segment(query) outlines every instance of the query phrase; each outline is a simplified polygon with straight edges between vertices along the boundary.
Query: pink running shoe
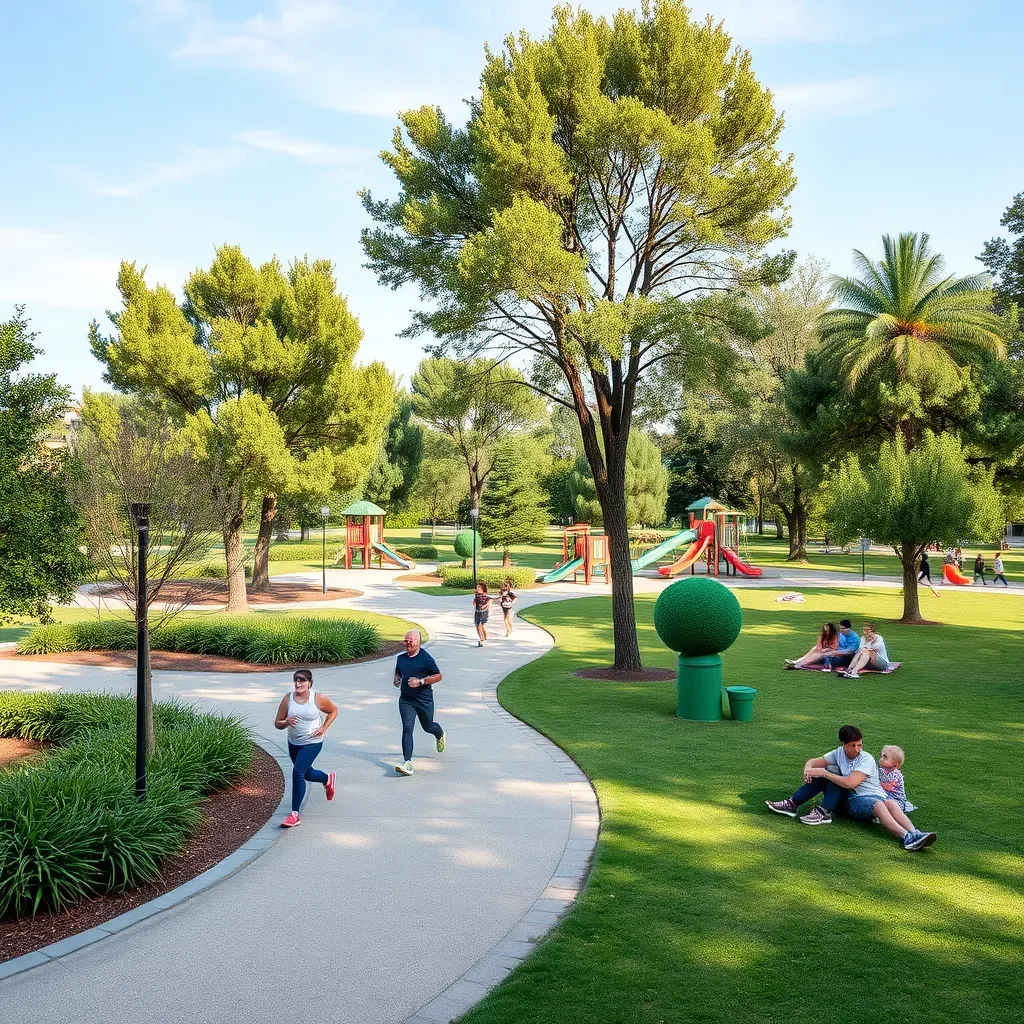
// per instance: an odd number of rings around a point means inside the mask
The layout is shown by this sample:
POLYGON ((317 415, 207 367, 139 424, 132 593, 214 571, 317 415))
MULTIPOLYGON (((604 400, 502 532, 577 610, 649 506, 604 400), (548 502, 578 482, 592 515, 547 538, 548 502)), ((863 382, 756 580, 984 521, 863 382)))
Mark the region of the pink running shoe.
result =
POLYGON ((298 825, 301 820, 299 814, 293 810, 281 823, 281 828, 291 828, 298 825))
POLYGON ((335 787, 336 773, 332 771, 328 775, 327 783, 325 784, 326 798, 329 801, 333 800, 335 793, 335 787))

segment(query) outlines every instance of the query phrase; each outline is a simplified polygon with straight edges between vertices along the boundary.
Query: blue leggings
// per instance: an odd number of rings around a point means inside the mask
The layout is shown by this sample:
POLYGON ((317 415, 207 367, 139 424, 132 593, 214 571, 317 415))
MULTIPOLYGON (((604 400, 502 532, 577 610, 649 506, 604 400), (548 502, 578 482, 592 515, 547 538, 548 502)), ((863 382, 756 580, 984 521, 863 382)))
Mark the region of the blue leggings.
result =
POLYGON ((314 761, 321 751, 323 743, 296 745, 289 742, 288 747, 289 756, 293 763, 292 782, 292 811, 297 813, 300 809, 306 792, 306 782, 316 782, 326 785, 329 777, 326 773, 312 767, 314 761))
POLYGON ((402 725, 402 741, 403 757, 406 761, 411 760, 413 752, 413 730, 416 719, 418 718, 422 728, 436 738, 440 738, 443 734, 443 728, 433 720, 433 699, 431 695, 429 700, 422 700, 414 702, 399 698, 399 708, 402 725))

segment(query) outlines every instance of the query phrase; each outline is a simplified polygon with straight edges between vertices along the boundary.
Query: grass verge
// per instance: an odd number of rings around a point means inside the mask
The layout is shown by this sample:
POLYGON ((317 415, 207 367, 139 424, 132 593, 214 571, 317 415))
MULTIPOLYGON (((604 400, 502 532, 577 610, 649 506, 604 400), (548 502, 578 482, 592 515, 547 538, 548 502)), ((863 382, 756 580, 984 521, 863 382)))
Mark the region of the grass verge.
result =
MULTIPOLYGON (((895 591, 807 590, 804 605, 778 605, 777 591, 737 590, 746 621, 740 638, 724 656, 727 682, 757 687, 754 723, 687 724, 674 718, 674 684, 581 680, 572 673, 584 665, 611 662, 610 601, 594 598, 537 606, 524 614, 554 634, 556 649, 507 677, 498 692, 504 706, 553 738, 579 762, 598 790, 604 823, 589 884, 576 906, 536 953, 462 1020, 466 1024, 616 1021, 672 1024, 780 1021, 799 1024, 835 1019, 970 1024, 1018 1021, 1024 989, 1024 948, 1019 941, 1024 912, 1024 827, 1017 774, 1024 742, 1024 703, 1019 664, 1022 600, 991 594, 945 594, 936 604, 946 625, 914 628, 888 622, 900 614, 901 599, 895 591), (804 759, 835 746, 837 727, 847 721, 860 725, 873 754, 886 742, 905 747, 908 794, 921 808, 914 821, 939 833, 939 843, 925 854, 909 855, 880 829, 841 821, 821 829, 771 815, 762 802, 793 791, 804 759), (781 659, 807 650, 822 620, 874 618, 900 671, 847 682, 820 673, 780 671, 781 659)), ((675 660, 653 631, 653 598, 636 601, 644 664, 672 668, 675 660)))

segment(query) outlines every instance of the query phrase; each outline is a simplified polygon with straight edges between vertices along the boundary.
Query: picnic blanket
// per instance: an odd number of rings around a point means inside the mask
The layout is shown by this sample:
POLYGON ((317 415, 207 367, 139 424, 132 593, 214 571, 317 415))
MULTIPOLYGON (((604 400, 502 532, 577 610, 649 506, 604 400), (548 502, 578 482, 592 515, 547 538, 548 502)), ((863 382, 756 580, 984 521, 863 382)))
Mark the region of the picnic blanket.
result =
MULTIPOLYGON (((900 662, 890 662, 889 667, 881 673, 877 668, 866 667, 859 670, 860 675, 871 673, 876 674, 890 674, 897 670, 901 664, 900 662)), ((794 666, 796 669, 821 672, 821 666, 806 665, 804 666, 794 666)), ((838 669, 833 669, 832 672, 838 672, 838 669)))

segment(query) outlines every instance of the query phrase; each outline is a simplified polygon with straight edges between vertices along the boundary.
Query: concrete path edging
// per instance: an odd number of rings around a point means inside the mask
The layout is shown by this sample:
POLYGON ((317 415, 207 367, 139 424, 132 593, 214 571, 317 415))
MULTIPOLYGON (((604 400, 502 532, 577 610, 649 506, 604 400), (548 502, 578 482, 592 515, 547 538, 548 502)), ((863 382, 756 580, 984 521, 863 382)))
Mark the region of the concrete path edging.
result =
POLYGON ((178 905, 225 880, 263 854, 283 833, 279 821, 290 807, 290 793, 287 781, 293 768, 287 753, 272 739, 253 733, 252 740, 275 759, 285 779, 283 795, 276 809, 263 827, 237 849, 219 862, 188 881, 156 898, 105 922, 0 964, 0 979, 7 978, 60 958, 102 940, 178 905))

